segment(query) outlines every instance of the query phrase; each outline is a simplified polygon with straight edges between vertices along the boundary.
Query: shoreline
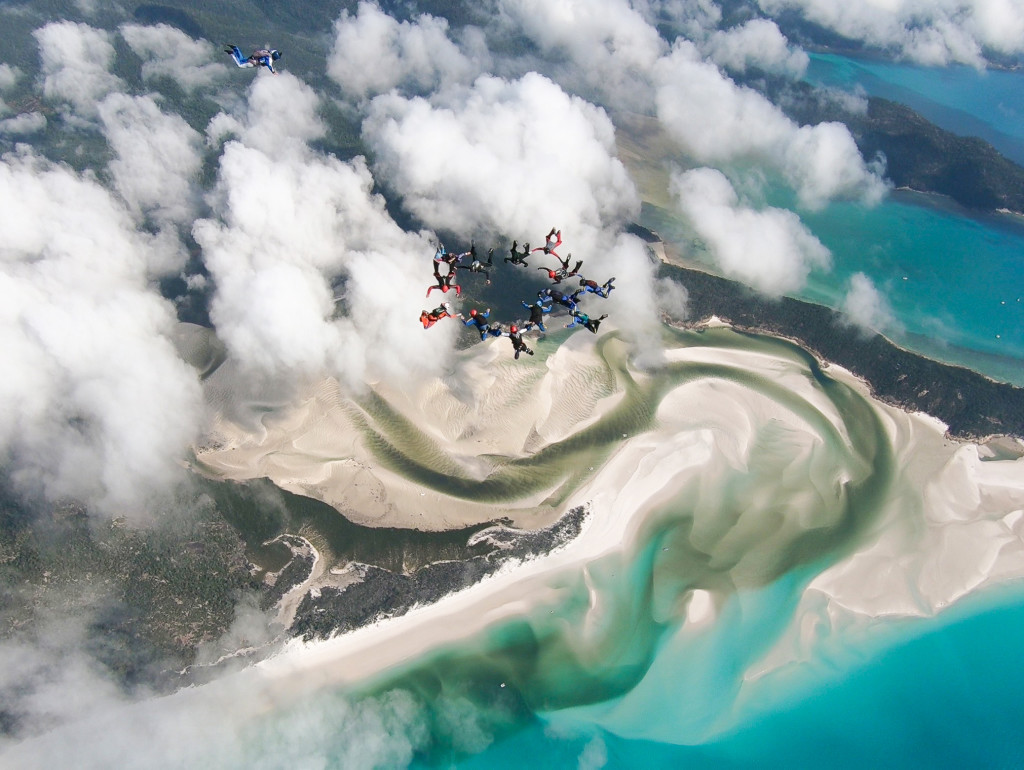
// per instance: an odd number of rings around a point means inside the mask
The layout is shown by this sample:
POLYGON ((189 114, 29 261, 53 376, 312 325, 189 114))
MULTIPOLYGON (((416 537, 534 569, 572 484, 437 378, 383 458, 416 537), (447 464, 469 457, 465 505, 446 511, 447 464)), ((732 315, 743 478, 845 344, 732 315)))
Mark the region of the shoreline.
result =
MULTIPOLYGON (((928 413, 949 425, 950 435, 959 439, 976 441, 1002 436, 1024 439, 1024 388, 996 380, 966 367, 943 362, 903 348, 878 333, 858 336, 839 322, 840 314, 826 306, 786 297, 776 301, 764 300, 744 290, 741 284, 706 271, 663 262, 659 272, 676 280, 689 289, 688 310, 694 320, 717 316, 741 332, 752 332, 789 340, 810 352, 822 364, 835 363, 863 378, 878 399, 901 408, 928 413)), ((685 326, 699 321, 682 321, 685 326)))

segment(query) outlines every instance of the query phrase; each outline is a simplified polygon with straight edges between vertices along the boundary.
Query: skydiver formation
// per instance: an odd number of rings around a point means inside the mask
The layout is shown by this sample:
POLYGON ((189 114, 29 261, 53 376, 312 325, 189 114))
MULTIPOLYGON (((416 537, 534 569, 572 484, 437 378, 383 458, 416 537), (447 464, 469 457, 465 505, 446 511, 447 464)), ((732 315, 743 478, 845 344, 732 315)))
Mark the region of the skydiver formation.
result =
MULTIPOLYGON (((481 341, 494 337, 506 336, 510 339, 516 360, 523 353, 535 355, 524 340, 523 334, 537 328, 541 340, 546 333, 545 316, 551 314, 556 306, 564 307, 569 313, 570 322, 564 325, 567 329, 581 326, 596 334, 602 321, 608 318, 607 313, 595 318, 578 308, 582 295, 592 294, 607 299, 614 288, 614 276, 602 284, 579 275, 584 260, 577 260, 570 271, 571 253, 563 259, 555 250, 563 244, 561 231, 553 226, 545 239, 545 245, 531 250, 527 242, 519 252, 518 241, 514 241, 504 262, 527 267, 526 256, 539 252, 542 257, 552 255, 560 265, 556 268, 538 267, 553 281, 552 286, 538 290, 537 299, 529 302, 522 300, 521 305, 530 313, 528 322, 511 322, 504 332, 501 324, 490 320, 490 309, 470 309, 468 316, 453 312, 451 306, 445 303, 431 311, 423 310, 420 319, 425 330, 446 317, 456 318, 479 333, 481 341), (554 287, 567 279, 579 276, 579 288, 571 293, 566 293, 554 287)), ((438 287, 445 293, 450 289, 455 289, 457 298, 461 296, 462 287, 452 282, 458 270, 484 274, 486 284, 490 284, 494 248, 488 249, 486 261, 478 259, 475 243, 471 243, 469 250, 461 253, 449 252, 443 244, 438 242, 433 259, 433 275, 437 284, 427 288, 427 296, 438 287), (467 258, 470 264, 459 264, 467 258)))
MULTIPOLYGON (((544 318, 558 305, 567 308, 571 320, 565 327, 583 326, 595 334, 607 314, 594 319, 578 309, 580 295, 591 294, 606 299, 614 288, 614 277, 601 284, 580 275, 579 289, 569 295, 551 287, 540 290, 536 301, 520 303, 531 314, 521 328, 515 323, 510 324, 507 332, 502 330, 501 324, 489 322, 490 310, 470 309, 468 318, 461 313, 455 313, 449 303, 445 302, 431 310, 423 310, 419 319, 426 330, 445 318, 457 318, 467 326, 474 326, 482 341, 490 337, 506 336, 511 340, 516 360, 524 352, 532 356, 535 352, 527 346, 522 333, 537 329, 543 337, 547 330, 544 318)), ((450 252, 439 241, 433 257, 433 275, 436 285, 429 286, 426 292, 427 298, 437 288, 444 294, 454 289, 456 297, 462 297, 462 286, 454 281, 458 270, 484 275, 486 285, 490 285, 493 266, 493 248, 488 249, 486 261, 478 259, 475 243, 471 243, 469 250, 461 253, 450 252), (470 260, 468 264, 459 264, 466 259, 470 260)), ((563 243, 561 230, 553 226, 547 235, 543 246, 531 249, 527 241, 519 252, 516 239, 503 262, 528 268, 527 256, 538 252, 541 257, 553 256, 560 264, 554 268, 540 266, 536 269, 546 272, 554 286, 579 275, 584 260, 577 260, 570 271, 571 253, 563 259, 556 251, 563 243)), ((226 43, 224 50, 239 68, 266 69, 273 74, 278 74, 274 64, 282 55, 278 49, 255 49, 247 58, 238 46, 226 43)))

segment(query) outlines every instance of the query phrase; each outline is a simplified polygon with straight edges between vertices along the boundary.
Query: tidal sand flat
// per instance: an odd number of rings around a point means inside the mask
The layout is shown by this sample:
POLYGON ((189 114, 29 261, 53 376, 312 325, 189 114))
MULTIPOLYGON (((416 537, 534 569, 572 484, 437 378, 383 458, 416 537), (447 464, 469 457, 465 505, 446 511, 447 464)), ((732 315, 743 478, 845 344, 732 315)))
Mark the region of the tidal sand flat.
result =
POLYGON ((510 563, 467 589, 323 641, 292 640, 279 655, 201 687, 101 714, 11 748, 4 758, 27 768, 72 759, 82 741, 104 743, 88 756, 114 762, 130 747, 128 766, 165 767, 190 762, 237 768, 286 751, 294 760, 356 766, 390 766, 458 760, 528 738, 600 752, 602 738, 676 746, 711 745, 736 731, 807 671, 819 672, 831 649, 885 636, 895 621, 935 614, 984 588, 1021 579, 1024 476, 1019 441, 979 445, 951 440, 938 420, 875 402, 865 384, 837 366, 825 366, 791 342, 718 328, 690 332, 664 327, 664 359, 645 370, 634 366, 621 333, 579 334, 515 363, 500 340, 468 349, 452 372, 403 393, 385 388, 350 397, 326 380, 300 400, 263 413, 255 429, 223 416, 197 458, 204 472, 239 479, 259 477, 336 504, 340 516, 365 502, 362 521, 442 528, 509 515, 519 526, 542 525, 577 507, 588 511, 579 535, 549 553, 510 563))

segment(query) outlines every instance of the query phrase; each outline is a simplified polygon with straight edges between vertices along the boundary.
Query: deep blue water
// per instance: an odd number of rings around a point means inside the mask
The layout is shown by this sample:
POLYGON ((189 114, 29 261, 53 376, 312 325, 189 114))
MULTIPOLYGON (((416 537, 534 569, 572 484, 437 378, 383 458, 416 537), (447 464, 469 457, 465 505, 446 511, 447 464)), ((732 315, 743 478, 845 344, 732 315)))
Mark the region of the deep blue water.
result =
POLYGON ((965 66, 933 67, 871 59, 855 59, 834 54, 815 53, 810 55, 810 64, 805 79, 814 84, 836 87, 846 90, 862 89, 866 94, 904 103, 944 129, 963 135, 979 136, 989 142, 1005 155, 1019 163, 1024 163, 1024 71, 992 70, 979 71, 965 66))

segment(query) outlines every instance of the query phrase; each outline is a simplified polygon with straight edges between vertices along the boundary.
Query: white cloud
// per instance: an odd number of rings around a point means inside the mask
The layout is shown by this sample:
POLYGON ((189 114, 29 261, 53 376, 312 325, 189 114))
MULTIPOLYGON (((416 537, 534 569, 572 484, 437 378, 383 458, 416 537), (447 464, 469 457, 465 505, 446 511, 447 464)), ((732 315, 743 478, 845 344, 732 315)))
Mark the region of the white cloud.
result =
POLYGON ((195 189, 202 162, 201 150, 201 136, 180 117, 163 113, 151 96, 135 97, 114 92, 98 104, 98 113, 108 142, 115 155, 109 164, 114 186, 136 216, 150 215, 160 224, 184 224, 193 219, 197 193, 195 189))
POLYGON ((882 332, 894 327, 895 320, 892 310, 887 301, 867 275, 859 272, 851 276, 841 308, 850 322, 868 331, 882 332))
POLYGON ((813 126, 798 126, 762 95, 725 77, 713 64, 702 61, 693 44, 683 41, 677 43, 671 54, 657 63, 655 70, 658 117, 669 133, 697 162, 721 164, 755 162, 777 170, 797 192, 803 205, 817 208, 834 198, 855 197, 874 204, 884 193, 886 187, 876 172, 864 162, 849 131, 840 123, 824 123, 813 126))
POLYGON ((43 90, 45 98, 69 103, 80 116, 93 117, 96 113, 96 105, 100 99, 112 91, 123 90, 123 82, 110 72, 115 56, 110 34, 82 23, 62 21, 51 23, 33 32, 39 46, 42 66, 43 90))
POLYGON ((787 75, 797 79, 803 76, 810 59, 805 52, 791 47, 774 22, 766 19, 753 19, 740 26, 713 32, 702 46, 704 50, 718 65, 739 73, 745 72, 748 67, 757 67, 768 72, 787 75))
POLYGON ((45 116, 38 112, 31 112, 27 113, 22 113, 10 118, 0 121, 0 134, 7 134, 19 136, 31 134, 39 132, 45 129, 47 125, 47 120, 45 116))
POLYGON ((172 307, 148 286, 146 252, 164 247, 153 238, 137 232, 129 215, 96 181, 29 156, 6 156, 0 164, 0 193, 5 201, 5 215, 0 221, 0 346, 5 352, 5 375, 0 380, 0 450, 9 453, 14 478, 22 489, 54 499, 70 495, 111 514, 143 515, 151 493, 178 478, 177 462, 191 442, 199 420, 199 390, 194 373, 179 359, 169 339, 176 321, 172 307))
POLYGON ((206 130, 211 142, 232 135, 239 137, 246 145, 259 149, 268 155, 291 154, 304 155, 307 151, 307 143, 323 136, 326 130, 319 116, 319 98, 314 90, 290 73, 283 72, 275 76, 255 77, 249 88, 242 115, 217 114, 206 130))
POLYGON ((777 296, 803 288, 811 269, 827 269, 830 264, 830 252, 801 222, 794 212, 773 208, 757 210, 742 204, 728 179, 718 170, 704 168, 673 174, 670 185, 672 193, 677 197, 680 209, 700 237, 706 241, 714 258, 725 275, 745 283, 769 295, 777 296))
POLYGON ((213 134, 230 127, 239 138, 226 144, 220 160, 217 186, 209 199, 216 218, 198 221, 193 231, 216 287, 210 317, 234 358, 244 366, 270 375, 335 373, 353 387, 381 376, 410 376, 411 372, 437 369, 449 355, 454 327, 438 327, 425 335, 418 319, 430 277, 429 261, 433 250, 426 235, 403 233, 386 212, 383 199, 372 192, 373 180, 362 158, 347 162, 313 152, 305 142, 321 133, 313 91, 291 75, 256 79, 250 90, 247 113, 239 117, 218 117, 213 134), (339 315, 334 303, 335 287, 340 284, 345 314, 339 315))
POLYGON ((462 34, 470 55, 465 54, 450 38, 447 20, 422 13, 414 22, 399 21, 386 14, 375 3, 361 2, 354 16, 344 10, 335 25, 335 40, 328 59, 327 72, 347 96, 358 98, 371 97, 399 86, 417 93, 424 93, 455 82, 469 82, 489 64, 489 55, 480 33, 467 29, 462 34))
POLYGON ((20 78, 22 74, 21 70, 17 67, 4 63, 0 63, 0 92, 5 92, 11 89, 20 78))
POLYGON ((165 76, 175 81, 187 92, 208 88, 224 78, 230 71, 223 61, 214 61, 222 56, 209 41, 193 39, 182 31, 164 24, 149 26, 126 24, 119 31, 134 53, 143 60, 141 71, 143 79, 148 81, 165 76))
POLYGON ((614 129, 604 110, 566 93, 548 79, 533 72, 513 82, 484 75, 472 87, 447 96, 440 106, 418 97, 410 99, 392 93, 374 98, 362 130, 374 153, 376 169, 401 196, 407 208, 431 227, 467 233, 478 231, 520 234, 538 244, 552 224, 570 230, 616 228, 638 214, 638 195, 621 162, 615 156, 614 129))
POLYGON ((1020 0, 866 0, 862 2, 837 3, 830 0, 757 0, 765 13, 776 14, 794 8, 811 21, 834 30, 847 37, 899 53, 923 64, 940 66, 956 62, 981 67, 985 65, 984 53, 986 49, 1005 54, 1024 53, 1024 2, 1020 0))
MULTIPOLYGON (((83 619, 42 617, 37 634, 0 641, 0 698, 14 727, 14 738, 24 739, 39 731, 63 724, 84 714, 124 702, 124 696, 100 665, 83 651, 90 643, 87 626, 83 619)), ((0 738, 0 751, 6 747, 0 738)))
POLYGON ((607 0, 598 4, 587 0, 500 0, 499 9, 507 18, 509 28, 527 35, 549 61, 546 72, 571 91, 597 94, 614 104, 636 109, 646 108, 650 102, 651 92, 648 73, 667 46, 655 28, 626 0, 607 0))

